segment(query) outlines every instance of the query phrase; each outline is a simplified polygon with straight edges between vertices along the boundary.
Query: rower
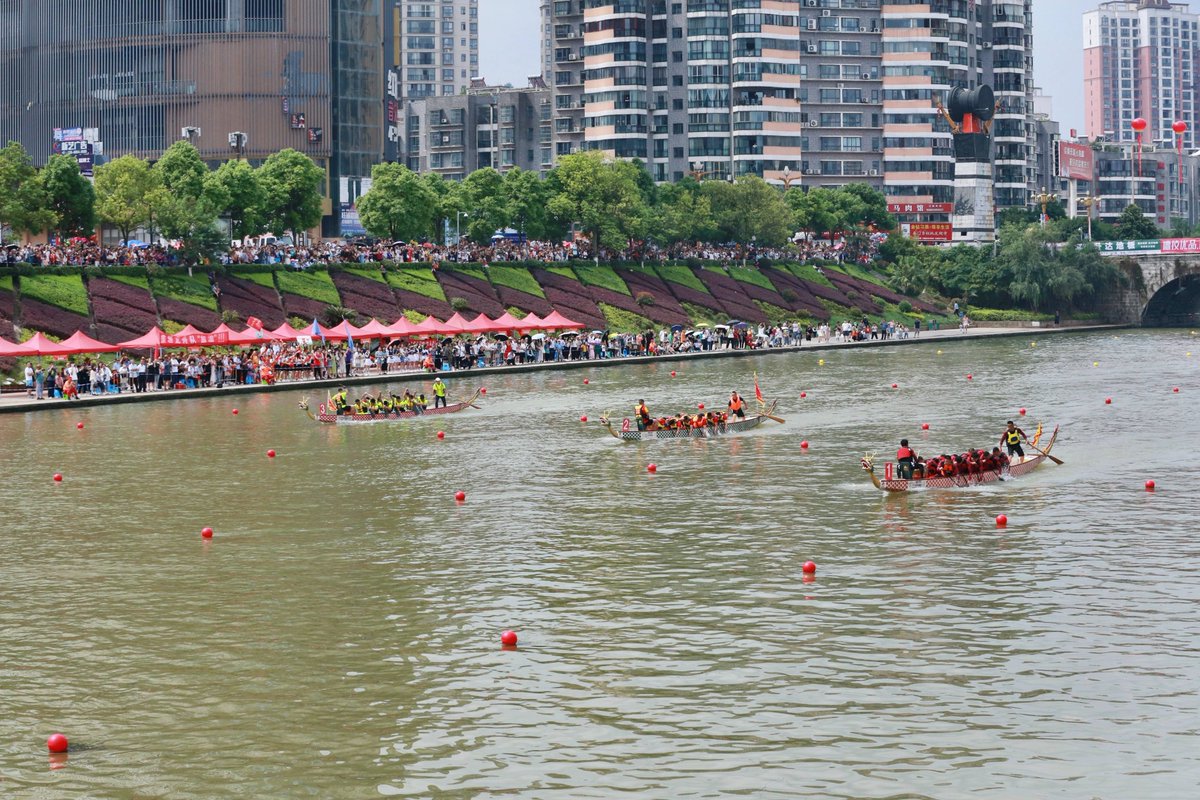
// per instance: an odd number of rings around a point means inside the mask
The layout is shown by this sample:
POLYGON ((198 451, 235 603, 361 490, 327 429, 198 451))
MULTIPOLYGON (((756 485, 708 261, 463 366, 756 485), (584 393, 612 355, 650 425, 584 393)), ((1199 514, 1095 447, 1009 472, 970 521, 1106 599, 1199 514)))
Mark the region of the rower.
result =
POLYGON ((337 393, 333 396, 331 401, 337 415, 344 415, 348 410, 348 394, 346 388, 343 386, 339 388, 337 393))
POLYGON ((1021 446, 1021 440, 1028 440, 1025 432, 1021 429, 1017 427, 1013 421, 1009 419, 1006 429, 1001 433, 1000 442, 1002 445, 1006 445, 1009 458, 1015 455, 1019 456, 1023 460, 1025 455, 1021 446))
POLYGON ((910 448, 907 438, 900 440, 900 445, 896 454, 899 477, 906 480, 911 479, 913 475, 913 470, 916 460, 916 452, 910 448))
POLYGON ((432 387, 434 395, 434 404, 436 410, 439 406, 446 407, 446 386, 440 376, 435 378, 432 387))
POLYGON ((728 406, 730 412, 740 419, 744 419, 745 417, 744 407, 745 405, 743 400, 737 392, 733 390, 728 406))
POLYGON ((637 426, 639 431, 649 430, 652 423, 652 419, 650 415, 644 399, 639 399, 635 411, 637 419, 637 426))

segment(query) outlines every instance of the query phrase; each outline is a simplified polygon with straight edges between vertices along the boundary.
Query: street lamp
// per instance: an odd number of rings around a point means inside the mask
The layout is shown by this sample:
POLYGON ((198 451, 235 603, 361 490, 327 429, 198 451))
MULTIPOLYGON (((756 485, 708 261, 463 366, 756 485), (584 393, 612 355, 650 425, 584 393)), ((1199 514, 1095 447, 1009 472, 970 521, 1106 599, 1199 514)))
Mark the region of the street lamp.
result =
POLYGON ((789 190, 793 181, 798 180, 800 178, 799 174, 793 176, 789 165, 785 165, 782 172, 783 174, 783 180, 785 192, 789 190))
POLYGON ((188 126, 181 129, 181 138, 187 140, 189 144, 194 144, 194 140, 200 137, 202 133, 201 127, 188 126))
POLYGON ((1084 206, 1087 210, 1087 228, 1088 240, 1092 242, 1092 208, 1099 203, 1099 198, 1089 195, 1085 195, 1078 199, 1078 204, 1084 206))
POLYGON ((1050 192, 1043 186, 1041 193, 1034 196, 1035 202, 1039 203, 1041 207, 1041 218, 1040 220, 1042 227, 1045 227, 1047 218, 1047 207, 1049 203, 1059 200, 1057 194, 1050 192))
POLYGON ((691 162, 692 169, 689 173, 690 177, 697 181, 702 181, 705 176, 706 176, 712 173, 702 169, 703 165, 704 164, 699 160, 691 162))
POLYGON ((458 211, 456 213, 456 244, 460 244, 461 242, 460 221, 462 216, 470 216, 470 212, 458 211))
POLYGON ((248 135, 244 132, 236 131, 228 134, 228 143, 237 153, 238 160, 243 160, 246 146, 248 142, 248 135))

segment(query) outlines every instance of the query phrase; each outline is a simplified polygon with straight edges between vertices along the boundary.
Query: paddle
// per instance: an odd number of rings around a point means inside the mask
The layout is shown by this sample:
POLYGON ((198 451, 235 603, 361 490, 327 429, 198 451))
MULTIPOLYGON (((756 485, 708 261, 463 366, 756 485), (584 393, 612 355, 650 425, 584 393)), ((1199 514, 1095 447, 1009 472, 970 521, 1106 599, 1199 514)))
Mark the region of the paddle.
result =
POLYGON ((1055 463, 1059 465, 1065 464, 1062 460, 1039 448, 1030 442, 1025 442, 1033 449, 1048 458, 1055 463))

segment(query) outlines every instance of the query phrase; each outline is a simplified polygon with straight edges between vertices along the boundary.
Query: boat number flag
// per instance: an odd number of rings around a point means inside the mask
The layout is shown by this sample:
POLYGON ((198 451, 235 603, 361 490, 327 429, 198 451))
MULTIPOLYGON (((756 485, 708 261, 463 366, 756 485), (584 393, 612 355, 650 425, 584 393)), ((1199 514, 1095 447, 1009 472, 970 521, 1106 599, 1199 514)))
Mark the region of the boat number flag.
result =
POLYGON ((764 403, 764 398, 758 383, 757 376, 754 372, 754 386, 756 399, 760 404, 764 403))

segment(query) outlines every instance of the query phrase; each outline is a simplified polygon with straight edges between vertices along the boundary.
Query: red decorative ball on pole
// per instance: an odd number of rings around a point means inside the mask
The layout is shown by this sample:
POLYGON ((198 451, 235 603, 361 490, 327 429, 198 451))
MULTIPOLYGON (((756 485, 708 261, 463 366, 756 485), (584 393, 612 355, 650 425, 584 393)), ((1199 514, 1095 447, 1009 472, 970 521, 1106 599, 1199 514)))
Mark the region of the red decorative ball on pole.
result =
POLYGON ((586 378, 582 380, 584 385, 588 385, 590 384, 590 380, 586 378))
POLYGON ((805 450, 809 448, 809 443, 807 440, 803 440, 800 445, 801 449, 805 449, 805 450))
POLYGON ((47 746, 50 753, 66 753, 69 747, 69 743, 67 737, 60 733, 56 733, 47 738, 47 746))
POLYGON ((807 393, 802 391, 799 396, 803 399, 807 397, 807 393))
POLYGON ((1186 122, 1181 120, 1173 122, 1172 129, 1176 135, 1181 135, 1188 130, 1188 126, 1186 122))
POLYGON ((1027 412, 1027 408, 1020 408, 1019 411, 1019 415, 1024 416, 1025 416, 1027 412))
POLYGON ((1140 134, 1145 131, 1148 126, 1147 120, 1141 117, 1137 117, 1131 121, 1130 126, 1135 132, 1140 134))

